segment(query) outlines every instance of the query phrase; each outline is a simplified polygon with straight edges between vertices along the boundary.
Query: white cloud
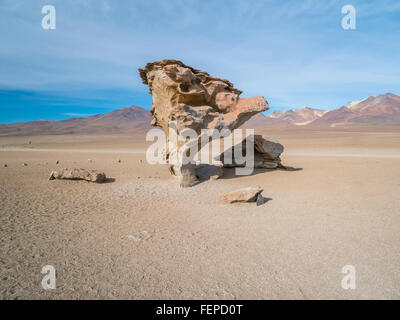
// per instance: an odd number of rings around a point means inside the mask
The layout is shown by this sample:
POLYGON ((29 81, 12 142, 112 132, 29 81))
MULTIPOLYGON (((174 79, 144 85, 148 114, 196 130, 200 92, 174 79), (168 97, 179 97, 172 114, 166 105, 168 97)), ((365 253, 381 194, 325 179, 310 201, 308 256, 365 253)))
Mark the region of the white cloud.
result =
POLYGON ((232 80, 247 95, 264 95, 280 104, 294 105, 316 99, 327 105, 336 103, 335 92, 346 95, 343 100, 349 100, 347 91, 364 92, 374 86, 391 88, 400 85, 400 67, 397 63, 400 47, 394 32, 399 30, 399 23, 389 14, 400 7, 397 1, 354 2, 359 13, 356 32, 345 32, 340 26, 342 1, 321 1, 317 0, 291 1, 254 1, 242 0, 222 1, 166 0, 128 1, 53 1, 57 11, 57 30, 47 32, 40 27, 41 17, 40 8, 49 1, 28 2, 20 0, 5 0, 0 16, 0 30, 2 42, 0 49, 0 88, 70 91, 78 88, 82 90, 101 89, 117 89, 147 92, 147 88, 141 84, 137 70, 147 62, 165 58, 175 58, 219 76, 232 80), (375 28, 376 20, 387 16, 389 20, 375 28))
POLYGON ((87 117, 95 115, 96 114, 80 113, 62 113, 62 115, 64 115, 72 117, 87 117))

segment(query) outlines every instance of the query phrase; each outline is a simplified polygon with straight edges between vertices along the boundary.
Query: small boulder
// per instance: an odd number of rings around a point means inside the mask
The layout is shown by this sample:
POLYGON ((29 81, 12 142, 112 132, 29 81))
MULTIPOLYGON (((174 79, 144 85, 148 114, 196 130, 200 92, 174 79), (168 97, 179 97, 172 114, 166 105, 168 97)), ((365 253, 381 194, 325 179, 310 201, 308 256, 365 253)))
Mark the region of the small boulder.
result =
POLYGON ((151 238, 153 234, 153 233, 146 230, 141 230, 143 231, 139 231, 133 234, 127 235, 128 239, 131 239, 137 241, 145 241, 151 238))
MULTIPOLYGON (((247 139, 251 139, 254 144, 254 168, 271 169, 275 169, 281 166, 281 161, 280 156, 284 149, 283 145, 273 139, 269 138, 265 138, 260 135, 252 135, 247 138, 237 145, 239 147, 241 143, 241 146, 243 155, 246 155, 246 149, 247 139)), ((243 163, 239 164, 234 157, 235 151, 235 147, 229 148, 216 158, 220 160, 224 163, 224 167, 242 167, 246 164, 243 163)))
POLYGON ((23 163, 23 166, 28 166, 28 164, 27 163, 23 163))
POLYGON ((56 160, 56 164, 59 164, 59 160, 56 160))
POLYGON ((282 144, 281 144, 277 141, 271 138, 265 138, 260 135, 254 135, 254 139, 255 149, 267 159, 276 160, 274 159, 279 159, 280 156, 284 150, 284 148, 282 144))
POLYGON ((51 172, 51 174, 48 180, 61 179, 80 180, 84 180, 92 182, 101 183, 105 181, 106 177, 105 173, 97 171, 98 170, 91 170, 71 168, 65 168, 63 169, 51 172))
POLYGON ((119 159, 116 161, 119 163, 121 163, 121 160, 119 159))
POLYGON ((220 196, 220 201, 224 203, 228 203, 245 202, 255 202, 258 196, 263 190, 262 188, 258 186, 259 187, 249 187, 240 189, 220 196))
POLYGON ((6 164, 4 164, 4 167, 8 167, 8 165, 6 164))

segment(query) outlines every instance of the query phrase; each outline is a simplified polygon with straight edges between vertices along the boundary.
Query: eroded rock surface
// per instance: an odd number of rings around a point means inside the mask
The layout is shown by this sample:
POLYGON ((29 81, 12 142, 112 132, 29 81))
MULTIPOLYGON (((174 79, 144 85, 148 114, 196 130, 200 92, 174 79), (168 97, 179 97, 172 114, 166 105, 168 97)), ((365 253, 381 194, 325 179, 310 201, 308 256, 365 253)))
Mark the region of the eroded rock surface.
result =
POLYGON ((97 171, 98 170, 91 170, 72 168, 66 168, 56 171, 52 171, 50 175, 49 180, 60 179, 80 180, 84 180, 92 182, 101 183, 105 181, 106 177, 105 173, 97 171))
POLYGON ((200 181, 209 180, 207 179, 215 180, 219 179, 223 174, 223 167, 222 163, 220 164, 211 165, 209 164, 200 164, 196 166, 195 171, 196 176, 200 181))
MULTIPOLYGON (((201 129, 227 129, 231 131, 239 127, 256 114, 269 108, 268 104, 264 97, 240 98, 241 91, 235 88, 231 82, 225 79, 213 77, 206 72, 192 68, 176 60, 163 60, 158 62, 148 63, 144 68, 139 70, 143 83, 149 85, 149 90, 153 97, 151 112, 154 117, 152 125, 161 127, 168 136, 169 134, 169 123, 175 121, 178 133, 187 128, 194 129, 200 138, 201 129)), ((182 163, 182 155, 186 150, 185 141, 176 143, 170 143, 167 152, 167 158, 171 173, 178 177, 182 187, 192 186, 198 182, 195 172, 196 165, 182 163), (172 163, 169 159, 176 154, 179 161, 172 163)))
MULTIPOLYGON (((254 168, 274 169, 282 166, 280 156, 284 149, 283 145, 274 139, 261 137, 263 135, 253 135, 248 137, 254 141, 254 168)), ((240 164, 235 160, 234 153, 234 147, 232 147, 231 150, 227 150, 222 153, 217 159, 222 161, 224 163, 224 167, 242 167, 246 164, 242 163, 240 164), (225 161, 225 158, 232 158, 232 161, 225 161)), ((246 156, 246 138, 241 142, 243 151, 241 155, 246 156)))

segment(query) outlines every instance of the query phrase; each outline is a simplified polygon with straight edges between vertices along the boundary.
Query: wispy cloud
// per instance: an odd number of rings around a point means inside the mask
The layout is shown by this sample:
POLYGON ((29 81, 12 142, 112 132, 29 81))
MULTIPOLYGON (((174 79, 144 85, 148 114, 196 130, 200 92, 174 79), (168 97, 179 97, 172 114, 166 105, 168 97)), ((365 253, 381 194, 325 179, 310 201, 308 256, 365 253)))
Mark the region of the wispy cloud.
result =
POLYGON ((63 115, 71 117, 87 117, 95 115, 96 114, 80 113, 63 113, 60 115, 63 115))
POLYGON ((182 0, 112 1, 102 0, 68 1, 52 0, 57 12, 57 30, 46 31, 41 28, 41 9, 48 1, 3 0, 0 16, 0 30, 2 42, 0 49, 0 88, 7 89, 42 90, 70 93, 97 90, 123 90, 147 96, 147 88, 141 83, 137 70, 147 62, 167 58, 181 59, 186 63, 205 70, 214 75, 230 79, 247 95, 265 95, 272 105, 283 107, 309 106, 332 108, 353 99, 383 92, 400 90, 400 65, 397 60, 400 55, 400 6, 398 0, 352 1, 357 11, 357 30, 346 31, 341 28, 341 7, 349 2, 340 0, 326 1, 312 0, 268 1, 234 0, 208 1, 182 0))

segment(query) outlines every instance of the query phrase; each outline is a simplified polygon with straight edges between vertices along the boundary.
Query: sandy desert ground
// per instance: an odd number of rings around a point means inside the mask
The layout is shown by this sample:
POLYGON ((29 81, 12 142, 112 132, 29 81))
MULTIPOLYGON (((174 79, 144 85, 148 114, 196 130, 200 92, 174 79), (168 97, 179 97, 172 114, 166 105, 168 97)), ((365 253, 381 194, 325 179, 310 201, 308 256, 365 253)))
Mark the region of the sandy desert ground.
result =
POLYGON ((226 170, 223 178, 202 183, 192 188, 180 189, 164 165, 147 165, 145 157, 146 144, 141 136, 52 136, 0 138, 0 225, 1 241, 0 298, 5 299, 304 299, 400 299, 400 131, 329 132, 276 130, 261 132, 279 140, 285 147, 283 163, 299 170, 256 170, 252 176, 235 177, 232 170, 226 170), (104 184, 62 180, 48 181, 49 172, 58 167, 79 167, 103 170, 110 179, 104 184), (264 188, 263 196, 272 199, 260 207, 250 203, 224 206, 218 202, 218 195, 243 187, 258 185, 264 188), (41 286, 43 265, 54 265, 57 273, 57 289, 45 291, 41 286), (343 290, 341 268, 346 265, 354 265, 356 269, 356 290, 343 290))

